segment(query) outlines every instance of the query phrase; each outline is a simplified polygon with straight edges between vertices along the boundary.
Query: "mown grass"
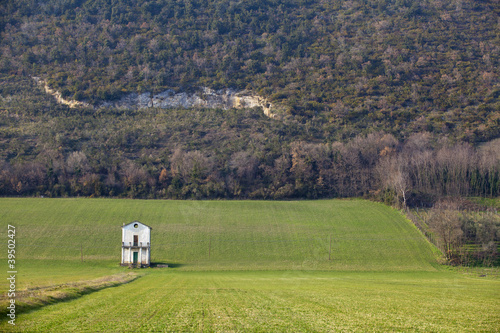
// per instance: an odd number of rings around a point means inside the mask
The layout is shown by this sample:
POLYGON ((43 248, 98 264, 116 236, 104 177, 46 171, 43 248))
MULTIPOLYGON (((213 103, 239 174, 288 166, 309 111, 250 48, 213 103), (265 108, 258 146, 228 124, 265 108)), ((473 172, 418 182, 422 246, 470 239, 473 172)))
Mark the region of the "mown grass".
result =
MULTIPOLYGON (((32 259, 25 259, 21 257, 17 260, 16 271, 18 271, 16 284, 18 288, 22 290, 50 286, 55 286, 63 284, 96 279, 111 275, 123 273, 129 271, 126 269, 117 265, 115 261, 93 261, 81 262, 77 260, 32 259)), ((4 293, 6 289, 7 285, 2 282, 0 285, 0 293, 4 293)))
MULTIPOLYGON (((15 295, 15 300, 16 314, 18 314, 40 308, 44 306, 77 298, 87 294, 101 290, 105 288, 114 287, 133 281, 140 276, 138 272, 130 272, 110 275, 91 280, 82 280, 82 275, 77 278, 81 281, 55 284, 41 287, 32 287, 24 288, 20 286, 16 286, 15 295)), ((6 293, 0 295, 0 321, 7 320, 9 311, 8 307, 12 298, 6 293)))
MULTIPOLYGON (((19 317, 17 331, 28 332, 202 332, 254 331, 259 332, 328 332, 339 331, 352 332, 381 331, 448 332, 479 331, 491 332, 499 330, 500 315, 498 311, 500 292, 500 282, 470 278, 445 272, 359 272, 265 271, 188 272, 150 269, 149 274, 129 284, 100 291, 70 302, 57 304, 19 317)), ((5 329, 7 325, 3 324, 0 329, 5 329)))
POLYGON ((431 247, 411 223, 405 220, 400 213, 384 205, 360 200, 337 200, 278 202, 246 201, 171 201, 64 199, 1 199, 0 203, 1 221, 17 226, 18 256, 23 259, 80 260, 82 253, 85 261, 112 261, 119 262, 121 241, 120 225, 138 220, 152 227, 152 261, 178 264, 182 270, 257 269, 386 270, 433 270, 435 262, 431 247))
MULTIPOLYGON (((118 266, 120 257, 121 225, 137 219, 153 227, 152 246, 152 261, 168 263, 171 268, 140 270, 142 277, 130 283, 92 293, 70 301, 55 304, 27 313, 19 312, 15 328, 1 320, 0 331, 45 332, 136 332, 199 331, 208 332, 247 331, 276 332, 387 331, 499 331, 500 281, 472 274, 466 275, 443 269, 436 263, 436 250, 399 212, 380 204, 359 200, 334 200, 287 202, 233 201, 161 201, 77 199, 0 199, 0 219, 3 225, 16 225, 18 284, 20 291, 41 290, 40 297, 45 297, 43 290, 74 285, 84 288, 87 283, 129 270, 118 266)), ((0 260, 5 260, 5 254, 0 253, 0 260)))

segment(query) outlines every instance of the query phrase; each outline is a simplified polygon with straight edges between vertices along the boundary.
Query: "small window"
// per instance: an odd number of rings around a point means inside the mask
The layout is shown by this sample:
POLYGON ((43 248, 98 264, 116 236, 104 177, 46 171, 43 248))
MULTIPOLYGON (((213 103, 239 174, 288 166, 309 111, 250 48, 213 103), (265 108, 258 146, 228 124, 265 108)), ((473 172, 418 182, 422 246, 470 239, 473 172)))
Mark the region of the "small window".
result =
POLYGON ((138 228, 138 224, 136 222, 134 225, 134 228, 138 228))

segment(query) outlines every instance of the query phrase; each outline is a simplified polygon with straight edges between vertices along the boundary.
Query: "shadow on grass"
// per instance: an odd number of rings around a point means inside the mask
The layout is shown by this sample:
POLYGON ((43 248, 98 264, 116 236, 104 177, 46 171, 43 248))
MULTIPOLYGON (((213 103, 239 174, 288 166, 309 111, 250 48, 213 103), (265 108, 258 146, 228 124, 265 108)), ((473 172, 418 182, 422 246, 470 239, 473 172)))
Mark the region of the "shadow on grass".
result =
MULTIPOLYGON (((15 313, 16 317, 20 314, 35 311, 45 306, 62 302, 67 302, 98 291, 109 288, 116 287, 127 284, 136 280, 143 276, 138 274, 127 274, 119 276, 111 276, 95 280, 44 287, 34 288, 17 292, 16 293, 15 313)), ((0 311, 0 322, 6 321, 12 319, 7 316, 8 311, 7 307, 9 300, 2 297, 0 301, 1 306, 0 311)))
POLYGON ((179 268, 187 265, 183 264, 177 263, 159 262, 155 262, 151 263, 151 265, 152 268, 179 268))

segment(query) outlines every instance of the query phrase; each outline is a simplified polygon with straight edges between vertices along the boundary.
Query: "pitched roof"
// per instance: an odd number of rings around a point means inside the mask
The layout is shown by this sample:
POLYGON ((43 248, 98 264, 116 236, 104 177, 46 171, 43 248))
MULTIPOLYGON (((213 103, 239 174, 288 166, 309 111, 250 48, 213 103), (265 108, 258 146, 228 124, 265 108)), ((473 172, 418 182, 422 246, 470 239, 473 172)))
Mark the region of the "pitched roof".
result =
POLYGON ((136 221, 133 221, 127 224, 122 225, 121 228, 123 228, 131 224, 135 223, 139 223, 151 229, 152 231, 152 227, 149 226, 139 221, 135 220, 136 221))

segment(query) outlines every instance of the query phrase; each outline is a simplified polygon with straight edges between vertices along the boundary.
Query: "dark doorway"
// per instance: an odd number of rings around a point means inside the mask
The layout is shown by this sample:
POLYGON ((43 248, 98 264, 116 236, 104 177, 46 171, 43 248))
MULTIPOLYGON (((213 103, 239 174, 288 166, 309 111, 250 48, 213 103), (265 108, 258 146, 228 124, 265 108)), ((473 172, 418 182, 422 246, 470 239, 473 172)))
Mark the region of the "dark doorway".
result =
POLYGON ((136 265, 137 265, 138 261, 138 252, 133 252, 133 264, 136 265))

